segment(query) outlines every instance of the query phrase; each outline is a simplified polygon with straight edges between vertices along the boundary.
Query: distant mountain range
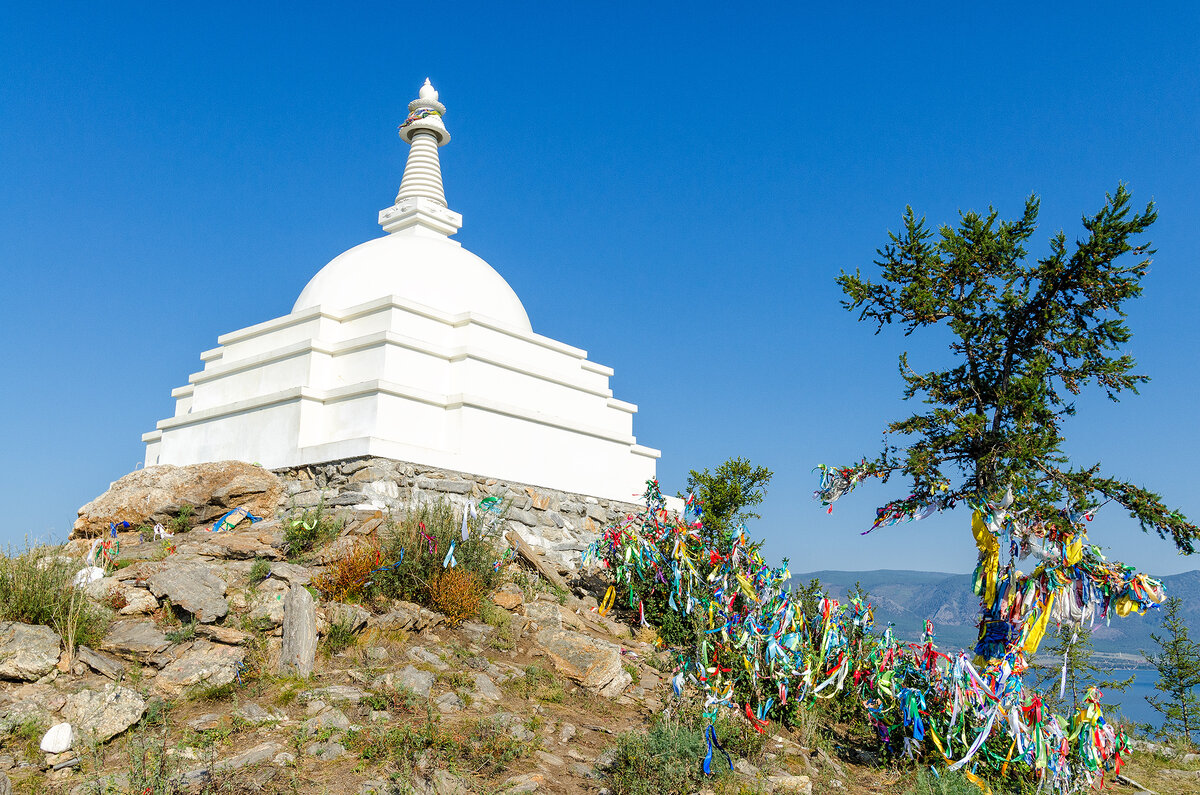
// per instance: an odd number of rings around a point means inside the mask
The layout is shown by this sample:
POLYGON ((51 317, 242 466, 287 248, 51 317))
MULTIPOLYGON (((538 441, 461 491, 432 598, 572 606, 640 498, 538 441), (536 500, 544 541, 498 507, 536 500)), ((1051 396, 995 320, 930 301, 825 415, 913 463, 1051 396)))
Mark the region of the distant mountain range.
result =
MULTIPOLYGON (((827 570, 793 575, 793 582, 806 583, 814 577, 819 579, 831 596, 843 600, 857 582, 867 592, 874 607, 876 626, 880 629, 892 622, 899 637, 919 639, 925 619, 933 620, 938 646, 945 650, 952 648, 973 648, 977 637, 976 623, 978 619, 979 601, 973 592, 971 575, 902 570, 838 571, 827 570)), ((1099 621, 1092 631, 1095 651, 1139 655, 1140 649, 1157 650, 1149 634, 1160 630, 1162 610, 1157 609, 1144 616, 1112 617, 1109 627, 1099 621)), ((1169 595, 1182 597, 1184 603, 1184 615, 1194 639, 1200 640, 1200 569, 1161 578, 1169 595)))

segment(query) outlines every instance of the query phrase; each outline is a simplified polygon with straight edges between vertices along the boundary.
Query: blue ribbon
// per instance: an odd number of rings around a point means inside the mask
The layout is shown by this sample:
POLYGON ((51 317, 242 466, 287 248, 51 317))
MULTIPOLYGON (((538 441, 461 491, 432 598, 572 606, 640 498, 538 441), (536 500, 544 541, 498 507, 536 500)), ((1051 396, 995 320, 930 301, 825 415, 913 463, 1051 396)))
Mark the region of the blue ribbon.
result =
POLYGON ((712 776, 711 765, 713 757, 713 749, 714 745, 725 757, 731 772, 733 769, 733 764, 729 755, 720 744, 717 738, 714 725, 710 724, 706 729, 705 734, 707 742, 707 753, 703 761, 703 770, 706 776, 712 776))

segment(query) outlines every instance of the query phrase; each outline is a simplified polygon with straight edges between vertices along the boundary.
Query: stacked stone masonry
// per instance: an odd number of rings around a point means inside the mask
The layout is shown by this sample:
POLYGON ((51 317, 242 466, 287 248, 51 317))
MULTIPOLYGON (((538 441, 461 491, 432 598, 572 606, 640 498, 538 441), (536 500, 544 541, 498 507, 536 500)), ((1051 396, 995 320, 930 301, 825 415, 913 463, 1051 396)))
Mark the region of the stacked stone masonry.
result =
POLYGON ((431 468, 382 458, 363 457, 274 471, 284 482, 283 510, 311 508, 321 504, 330 509, 345 508, 403 513, 417 506, 446 500, 459 510, 490 496, 509 501, 506 523, 563 570, 578 570, 582 551, 596 539, 606 525, 619 521, 641 509, 635 494, 626 502, 586 496, 471 474, 431 468))

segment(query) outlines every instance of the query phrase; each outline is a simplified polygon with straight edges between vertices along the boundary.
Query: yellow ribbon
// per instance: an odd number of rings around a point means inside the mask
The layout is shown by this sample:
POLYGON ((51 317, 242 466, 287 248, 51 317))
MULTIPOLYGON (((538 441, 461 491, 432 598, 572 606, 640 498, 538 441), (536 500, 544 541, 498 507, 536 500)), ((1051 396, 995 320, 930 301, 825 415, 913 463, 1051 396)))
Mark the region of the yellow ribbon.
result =
POLYGON ((616 594, 614 586, 610 585, 600 606, 598 611, 601 616, 605 615, 612 607, 615 601, 616 594))

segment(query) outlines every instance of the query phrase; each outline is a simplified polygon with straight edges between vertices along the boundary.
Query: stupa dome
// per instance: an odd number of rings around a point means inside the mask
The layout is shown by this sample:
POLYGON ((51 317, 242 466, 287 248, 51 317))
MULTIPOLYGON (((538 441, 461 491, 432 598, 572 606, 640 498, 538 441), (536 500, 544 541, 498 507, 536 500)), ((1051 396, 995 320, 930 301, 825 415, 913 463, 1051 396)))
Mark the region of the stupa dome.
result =
POLYGON ((308 282, 293 307, 293 313, 317 306, 340 310, 392 295, 450 314, 470 313, 485 316, 524 331, 532 331, 530 321, 518 296, 500 274, 482 259, 447 238, 398 232, 360 244, 338 256, 326 265, 308 282))
MULTIPOLYGON (((386 235, 357 245, 328 262, 305 286, 289 314, 219 336, 218 346, 201 354, 205 367, 172 392, 176 411, 145 435, 147 465, 239 460, 277 469, 362 458, 384 458, 448 473, 464 473, 496 483, 548 488, 571 494, 628 502, 654 474, 659 451, 638 444, 632 428, 637 405, 615 398, 609 382, 613 369, 587 359, 587 351, 535 333, 518 295, 490 264, 450 239, 462 226, 462 216, 447 206, 438 150, 451 139, 436 89, 426 80, 398 133, 410 149, 395 204, 379 212, 378 221, 386 235)), ((383 511, 407 504, 395 480, 357 481, 357 507, 383 511)))

